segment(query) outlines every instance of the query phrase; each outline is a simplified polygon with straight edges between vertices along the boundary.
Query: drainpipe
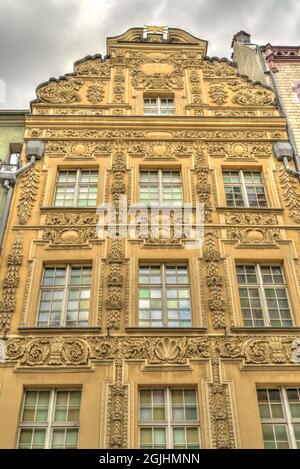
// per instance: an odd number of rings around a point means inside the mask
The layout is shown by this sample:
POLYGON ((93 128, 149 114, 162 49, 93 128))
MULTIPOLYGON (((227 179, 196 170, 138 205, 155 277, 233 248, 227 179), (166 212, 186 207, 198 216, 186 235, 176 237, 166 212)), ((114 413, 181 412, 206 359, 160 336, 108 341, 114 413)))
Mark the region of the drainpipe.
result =
MULTIPOLYGON (((9 175, 9 179, 2 174, 4 181, 3 186, 7 192, 7 194, 2 216, 0 224, 0 254, 2 250, 2 244, 7 222, 9 215, 10 207, 12 199, 13 191, 13 186, 10 185, 10 181, 14 184, 19 176, 20 175, 29 169, 34 166, 36 160, 38 160, 42 158, 44 154, 44 143, 40 141, 31 140, 26 143, 26 156, 29 162, 9 175)), ((1 180, 1 169, 0 171, 0 182, 1 180)))
POLYGON ((300 172, 290 168, 288 162, 292 160, 293 159, 294 151, 293 147, 291 143, 287 141, 279 141, 273 144, 273 151, 275 156, 277 160, 282 162, 287 173, 299 178, 300 176, 300 172))
POLYGON ((292 174, 296 177, 298 177, 300 182, 300 161, 293 132, 289 124, 288 119, 285 112, 284 107, 280 93, 275 79, 274 74, 271 70, 267 69, 263 55, 262 57, 261 47, 257 45, 256 47, 258 52, 264 74, 270 75, 275 92, 278 101, 280 113, 286 120, 287 124, 287 130, 288 136, 293 148, 293 159, 296 167, 296 171, 294 171, 288 167, 288 162, 282 159, 285 168, 288 173, 292 174))

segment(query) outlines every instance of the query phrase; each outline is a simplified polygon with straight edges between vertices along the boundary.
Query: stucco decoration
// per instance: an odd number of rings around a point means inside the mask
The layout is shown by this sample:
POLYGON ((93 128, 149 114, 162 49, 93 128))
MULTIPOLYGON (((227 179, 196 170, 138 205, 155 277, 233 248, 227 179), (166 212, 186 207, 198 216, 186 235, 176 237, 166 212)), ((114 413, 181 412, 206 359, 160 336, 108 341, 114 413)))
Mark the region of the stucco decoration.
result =
POLYGON ((221 382, 220 369, 220 360, 216 358, 211 359, 212 377, 212 383, 208 384, 209 394, 209 407, 211 427, 212 447, 218 449, 225 449, 236 448, 236 444, 233 421, 229 390, 229 384, 221 382))
POLYGON ((40 85, 37 90, 37 97, 42 101, 55 104, 63 104, 80 102, 81 100, 80 94, 78 92, 81 88, 83 84, 83 81, 74 77, 70 77, 65 79, 50 81, 44 85, 40 85))
POLYGON ((6 274, 2 282, 2 293, 0 299, 0 331, 5 333, 9 330, 11 317, 16 308, 16 294, 19 283, 19 272, 23 257, 23 236, 22 232, 19 232, 13 244, 7 259, 7 269, 6 274))
POLYGON ((223 328, 225 327, 225 309, 226 305, 223 292, 224 280, 221 274, 221 269, 222 261, 220 253, 218 249, 218 241, 216 233, 213 231, 207 231, 205 234, 205 242, 203 250, 203 259, 206 265, 206 283, 208 291, 208 308, 212 316, 212 321, 214 329, 223 328))
POLYGON ((25 172, 21 179, 21 191, 17 205, 17 210, 18 220, 21 225, 23 225, 27 223, 31 215, 34 204, 37 197, 38 190, 39 186, 41 171, 35 164, 32 168, 25 172))
POLYGON ((191 360, 207 360, 211 357, 219 358, 225 360, 240 359, 243 366, 278 365, 287 366, 298 365, 295 354, 299 355, 299 345, 294 336, 283 335, 279 336, 220 336, 212 335, 193 337, 156 337, 136 336, 132 337, 121 335, 111 337, 95 335, 71 337, 63 335, 59 337, 51 336, 42 337, 26 336, 8 336, 7 345, 7 364, 14 364, 18 367, 23 366, 30 367, 38 365, 46 368, 50 366, 68 367, 91 366, 92 361, 123 359, 144 361, 152 365, 185 365, 191 360))
POLYGON ((148 90, 166 90, 179 89, 183 88, 183 84, 184 68, 182 62, 182 54, 174 52, 170 53, 151 53, 137 52, 133 51, 130 56, 129 66, 132 79, 132 85, 136 88, 140 88, 148 90))
POLYGON ((291 175, 286 172, 282 165, 279 170, 279 180, 282 190, 283 199, 286 206, 288 210, 288 214, 293 221, 300 224, 300 194, 298 189, 299 185, 297 178, 291 175))
POLYGON ((92 58, 94 57, 84 59, 75 63, 74 67, 76 72, 78 76, 88 76, 90 77, 95 76, 103 80, 109 80, 111 76, 111 71, 110 62, 106 60, 107 61, 102 61, 101 57, 94 56, 96 57, 92 58))

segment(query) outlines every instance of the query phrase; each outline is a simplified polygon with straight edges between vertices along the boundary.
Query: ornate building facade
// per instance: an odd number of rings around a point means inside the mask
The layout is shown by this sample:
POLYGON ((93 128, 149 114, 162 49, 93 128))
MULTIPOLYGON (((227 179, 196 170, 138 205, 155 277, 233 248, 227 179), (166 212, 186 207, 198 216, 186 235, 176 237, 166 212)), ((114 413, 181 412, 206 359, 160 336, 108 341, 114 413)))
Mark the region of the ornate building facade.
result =
POLYGON ((31 113, 26 119, 25 140, 40 139, 46 144, 45 156, 17 182, 5 237, 1 266, 0 318, 2 357, 0 365, 0 416, 6 427, 0 434, 1 448, 75 448, 238 448, 299 447, 300 363, 300 281, 299 262, 300 194, 298 181, 273 157, 272 143, 287 140, 286 121, 279 113, 272 89, 241 76, 227 59, 206 59, 207 43, 178 28, 134 28, 107 41, 107 57, 89 56, 75 63, 73 74, 39 85, 31 113), (107 236, 108 227, 98 230, 101 203, 114 206, 120 226, 114 236, 107 236), (192 207, 189 233, 179 235, 174 213, 183 203, 192 207), (134 215, 141 223, 133 235, 123 230, 132 214, 121 223, 121 203, 137 207, 134 215), (196 206, 204 206, 204 243, 190 243, 197 229, 196 206), (157 207, 156 230, 151 229, 148 216, 151 206, 157 207), (163 208, 171 208, 171 225, 166 237, 163 208), (146 220, 146 230, 141 228, 143 216, 146 220))

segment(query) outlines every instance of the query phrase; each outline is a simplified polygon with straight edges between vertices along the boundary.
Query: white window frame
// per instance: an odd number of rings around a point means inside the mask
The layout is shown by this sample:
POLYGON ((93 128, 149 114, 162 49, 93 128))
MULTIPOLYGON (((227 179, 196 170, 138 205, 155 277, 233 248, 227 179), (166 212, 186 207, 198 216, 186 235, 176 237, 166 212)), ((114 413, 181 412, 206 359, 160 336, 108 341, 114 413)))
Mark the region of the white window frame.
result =
MULTIPOLYGON (((23 399, 20 418, 19 424, 17 444, 17 448, 19 448, 20 437, 22 429, 42 428, 47 430, 46 431, 44 446, 44 449, 51 449, 51 444, 53 429, 60 428, 69 428, 80 429, 80 413, 78 421, 60 422, 54 422, 54 418, 55 408, 56 402, 57 392, 62 391, 68 392, 75 391, 77 392, 80 391, 82 399, 82 389, 80 388, 37 388, 28 388, 24 390, 23 395, 23 399), (47 422, 22 422, 21 419, 24 412, 26 392, 31 391, 37 392, 44 391, 50 391, 50 396, 48 410, 47 422)), ((79 408, 79 414, 81 407, 81 402, 79 408)), ((78 432, 78 438, 79 436, 79 431, 78 432)))
MULTIPOLYGON (((158 168, 160 169, 152 168, 141 168, 139 172, 140 183, 139 188, 139 199, 141 196, 141 173, 144 172, 149 172, 154 171, 158 173, 158 205, 154 207, 170 207, 176 209, 176 208, 180 208, 183 206, 184 200, 183 188, 182 173, 180 169, 165 168, 158 168), (175 172, 179 174, 181 183, 177 185, 179 186, 180 184, 181 192, 181 205, 172 205, 173 201, 171 200, 169 206, 163 199, 163 173, 166 172, 175 172)), ((151 203, 149 202, 149 203, 151 207, 151 203)))
MULTIPOLYGON (((46 268, 65 268, 65 281, 64 285, 53 285, 45 286, 41 283, 40 288, 40 294, 38 306, 38 312, 36 322, 37 327, 44 328, 67 327, 72 327, 76 328, 84 327, 88 327, 88 323, 86 326, 79 325, 73 326, 66 326, 67 315, 68 295, 70 289, 76 289, 85 288, 89 287, 90 291, 90 298, 91 300, 92 274, 92 265, 86 264, 65 264, 61 265, 57 264, 53 265, 49 265, 45 264, 43 267, 41 282, 44 282, 43 281, 44 273, 46 268), (58 326, 44 325, 38 325, 39 320, 40 308, 41 299, 43 291, 56 290, 63 290, 62 311, 61 309, 60 323, 58 326), (91 283, 88 285, 83 284, 75 285, 70 285, 69 282, 72 267, 89 267, 91 270, 91 283)), ((90 316, 90 310, 89 313, 90 316)), ((88 320, 89 323, 89 317, 88 320)))
MULTIPOLYGON (((181 288, 185 288, 189 290, 190 317, 190 326, 177 326, 176 329, 189 328, 193 326, 192 308, 191 291, 191 285, 189 263, 174 263, 166 261, 160 263, 142 262, 138 265, 138 269, 143 266, 157 266, 161 267, 161 274, 162 284, 143 284, 139 282, 139 272, 138 275, 138 293, 141 288, 161 288, 162 295, 161 299, 162 307, 162 318, 163 326, 139 326, 143 328, 145 327, 152 328, 158 327, 161 328, 172 328, 175 326, 169 326, 168 323, 173 321, 168 319, 167 292, 167 288, 171 287, 175 289, 177 287, 181 288), (166 265, 183 266, 187 266, 188 278, 189 282, 186 284, 166 284, 166 265)), ((140 309, 138 306, 138 322, 140 325, 140 309)), ((180 319, 177 321, 180 322, 180 319)))
POLYGON ((283 419, 277 418, 260 418, 262 424, 274 424, 272 425, 280 424, 285 424, 287 427, 287 432, 288 440, 290 445, 290 449, 300 449, 297 446, 293 427, 293 423, 300 424, 300 419, 293 419, 291 415, 287 394, 287 389, 292 388, 298 388, 300 387, 291 385, 289 386, 276 386, 258 387, 257 390, 278 389, 280 393, 282 406, 284 418, 283 419))
MULTIPOLYGON (((265 288, 284 288, 286 291, 287 299, 289 306, 290 315, 292 323, 290 327, 294 327, 294 321, 293 317, 291 304, 283 267, 281 264, 275 263, 237 263, 236 266, 250 266, 250 265, 255 267, 256 275, 259 283, 255 284, 248 283, 242 284, 238 283, 238 288, 249 288, 254 287, 258 288, 262 311, 264 323, 264 327, 280 327, 284 328, 289 326, 272 326, 268 310, 267 299, 265 293, 265 288), (283 284, 264 284, 262 275, 261 270, 261 266, 265 266, 263 265, 270 266, 279 267, 280 265, 282 275, 284 282, 283 284)), ((246 326, 249 327, 260 327, 262 326, 257 326, 246 326)))
POLYGON ((98 176, 97 181, 97 193, 98 191, 99 173, 98 169, 92 168, 59 168, 57 171, 57 175, 56 179, 54 195, 53 202, 53 206, 57 208, 67 208, 71 207, 72 208, 76 207, 83 208, 87 208, 91 209, 96 208, 97 204, 97 196, 95 206, 89 206, 87 205, 80 207, 78 205, 80 190, 81 186, 89 186, 93 183, 80 183, 81 174, 85 172, 92 171, 97 172, 98 176), (57 188, 61 186, 59 182, 59 173, 64 171, 72 172, 76 172, 76 179, 74 185, 74 199, 72 205, 56 205, 57 188))
POLYGON ((140 433, 140 427, 147 427, 151 428, 156 427, 166 428, 166 449, 173 449, 173 427, 198 427, 199 445, 199 450, 201 446, 201 433, 199 411, 199 406, 197 389, 193 387, 162 387, 158 386, 156 387, 140 387, 138 390, 138 396, 139 407, 138 411, 139 441, 139 448, 141 448, 140 433), (141 410, 140 391, 142 390, 148 390, 152 391, 156 390, 160 390, 164 391, 165 399, 165 421, 157 421, 157 422, 153 420, 144 422, 140 420, 140 408, 141 410), (172 421, 172 406, 171 391, 175 390, 194 390, 196 398, 197 420, 172 421))
POLYGON ((144 108, 144 115, 147 116, 153 116, 157 115, 162 116, 167 116, 174 115, 175 113, 175 102, 174 97, 170 96, 165 96, 167 97, 161 96, 146 96, 143 98, 144 108), (167 108, 169 109, 173 109, 173 113, 162 113, 162 107, 161 100, 163 99, 172 100, 173 102, 173 107, 167 108), (156 100, 156 113, 147 113, 146 111, 145 104, 145 100, 147 99, 156 100))
MULTIPOLYGON (((249 209, 261 208, 261 209, 270 207, 264 180, 263 174, 261 170, 241 169, 227 169, 223 168, 222 173, 222 177, 225 172, 239 172, 240 183, 224 183, 223 181, 225 195, 226 205, 231 208, 251 208, 249 209), (266 205, 265 207, 258 205, 254 207, 249 205, 248 195, 247 192, 247 186, 251 185, 245 183, 244 173, 248 173, 247 172, 251 173, 255 172, 259 172, 262 177, 262 183, 257 185, 262 186, 264 190, 266 205), (244 204, 243 206, 236 206, 238 205, 228 206, 227 201, 225 188, 229 186, 235 186, 233 185, 240 186, 244 204)), ((253 183, 254 187, 256 184, 253 183)))

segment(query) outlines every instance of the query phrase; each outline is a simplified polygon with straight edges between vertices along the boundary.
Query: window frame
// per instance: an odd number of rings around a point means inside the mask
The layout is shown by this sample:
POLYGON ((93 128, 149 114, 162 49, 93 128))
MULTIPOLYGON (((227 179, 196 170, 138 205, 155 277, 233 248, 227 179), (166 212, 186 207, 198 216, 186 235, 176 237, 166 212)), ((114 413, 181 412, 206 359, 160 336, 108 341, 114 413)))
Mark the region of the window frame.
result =
POLYGON ((72 168, 67 167, 63 168, 57 168, 54 191, 52 206, 59 209, 78 208, 89 209, 93 209, 97 207, 97 202, 99 179, 99 168, 72 168), (76 172, 74 187, 74 197, 71 205, 56 205, 57 191, 58 187, 66 187, 67 183, 59 183, 59 175, 63 172, 76 172), (97 191, 96 189, 96 194, 95 205, 89 205, 79 206, 78 204, 80 192, 81 187, 88 187, 96 184, 97 191), (81 183, 81 179, 82 173, 87 172, 92 172, 90 171, 97 172, 97 183, 81 183))
MULTIPOLYGON (((147 168, 139 168, 139 203, 142 204, 141 199, 141 190, 143 182, 141 180, 141 173, 157 172, 158 176, 158 181, 157 185, 158 191, 157 190, 158 198, 157 205, 153 205, 151 202, 147 202, 146 207, 160 208, 164 209, 165 208, 178 209, 183 207, 184 201, 183 181, 181 168, 151 168, 145 167, 147 168), (174 205, 174 201, 170 199, 169 203, 163 200, 163 173, 165 172, 174 173, 178 173, 180 178, 180 183, 172 184, 172 186, 179 186, 181 190, 181 198, 180 205, 174 205)), ((149 181, 147 188, 152 187, 149 181)))
POLYGON ((172 96, 154 95, 156 96, 143 96, 143 110, 144 116, 165 116, 163 117, 175 115, 175 100, 174 95, 172 96), (156 113, 147 113, 145 107, 145 100, 155 100, 156 104, 155 109, 156 109, 156 113), (163 113, 161 112, 163 107, 161 103, 162 99, 171 100, 172 100, 173 104, 173 106, 169 108, 167 105, 167 109, 171 109, 174 111, 170 113, 163 113))
POLYGON ((226 168, 222 167, 222 176, 224 192, 226 205, 227 208, 232 208, 237 209, 241 208, 254 209, 263 209, 270 208, 270 203, 266 188, 265 183, 263 172, 261 169, 253 168, 240 169, 234 168, 226 168), (251 183, 255 186, 263 187, 266 205, 264 206, 258 205, 254 206, 250 206, 248 197, 247 188, 250 184, 247 184, 245 181, 244 173, 260 173, 262 181, 260 184, 251 183), (241 192, 243 200, 243 205, 228 205, 226 191, 226 187, 232 187, 234 186, 238 186, 241 188, 241 192), (225 183, 223 177, 224 173, 230 172, 237 172, 239 175, 240 183, 225 183))
MULTIPOLYGON (((267 327, 271 328, 278 327, 278 328, 293 327, 295 326, 292 308, 292 304, 290 298, 286 277, 282 263, 268 262, 237 262, 235 265, 237 286, 239 299, 241 301, 239 289, 242 288, 257 288, 259 292, 259 297, 261 305, 262 314, 262 318, 264 322, 264 326, 259 326, 255 325, 251 326, 243 326, 245 327, 254 328, 267 327), (291 321, 292 322, 291 326, 273 326, 270 319, 267 302, 267 298, 265 294, 265 288, 283 288, 286 292, 286 296, 288 303, 291 321), (262 266, 275 267, 280 267, 283 280, 283 284, 277 284, 273 283, 269 284, 264 284, 261 269, 262 266), (237 267, 254 266, 256 275, 258 282, 254 284, 250 283, 241 284, 238 280, 238 276, 237 267)), ((243 316, 242 306, 239 300, 239 303, 243 324, 245 324, 245 320, 243 316)))
MULTIPOLYGON (((174 449, 173 442, 173 431, 174 427, 180 427, 189 428, 196 427, 198 431, 199 450, 201 447, 201 436, 200 413, 197 387, 181 386, 142 386, 138 388, 138 447, 141 449, 141 428, 152 428, 160 427, 166 429, 166 447, 163 449, 174 449), (179 420, 177 421, 172 419, 172 390, 188 391, 191 390, 195 393, 197 417, 197 420, 179 420), (141 390, 158 391, 164 391, 164 403, 165 419, 156 421, 154 420, 149 420, 141 421, 140 417, 141 405, 141 390)), ((151 405, 151 409, 154 409, 153 405, 151 405)), ((184 448, 188 450, 192 448, 184 448)))
MULTIPOLYGON (((257 391, 260 390, 268 390, 273 389, 279 390, 281 400, 280 401, 282 406, 283 414, 283 418, 262 418, 260 415, 261 429, 263 424, 267 424, 274 425, 281 424, 286 426, 287 432, 288 442, 290 446, 289 449, 298 449, 294 432, 293 424, 300 424, 300 416, 298 419, 292 417, 290 409, 289 402, 287 394, 287 390, 296 388, 300 391, 300 385, 285 385, 283 386, 273 386, 257 387, 257 391)), ((257 395, 258 409, 259 407, 258 392, 257 395)), ((300 400, 299 405, 300 407, 300 400)))
MULTIPOLYGON (((41 328, 65 328, 69 327, 74 328, 85 328, 89 326, 92 292, 92 284, 93 268, 92 264, 85 263, 83 264, 76 264, 68 263, 66 264, 44 264, 42 270, 40 286, 40 290, 37 313, 36 318, 36 327, 41 328), (67 325, 66 323, 68 310, 67 308, 68 304, 69 292, 73 289, 79 290, 82 288, 86 289, 89 288, 90 292, 89 304, 88 319, 86 325, 67 325), (62 290, 63 294, 62 305, 60 319, 60 324, 52 326, 48 324, 49 325, 39 325, 40 306, 41 304, 43 291, 51 291, 53 290, 62 290), (45 268, 65 268, 65 275, 64 280, 65 280, 63 285, 52 285, 46 286, 42 284, 44 278, 45 268), (71 274, 72 267, 89 267, 91 270, 91 281, 89 285, 85 284, 71 285, 69 282, 71 274)), ((48 317, 48 322, 49 324, 50 311, 48 317)))
MULTIPOLYGON (((82 388, 47 388, 27 388, 23 389, 23 397, 18 425, 17 449, 24 449, 19 447, 21 433, 23 429, 46 429, 45 434, 44 449, 52 449, 51 443, 52 443, 53 430, 59 428, 67 428, 78 429, 77 436, 78 434, 76 449, 78 446, 80 423, 80 418, 82 395, 82 388), (26 396, 26 392, 42 392, 50 392, 48 408, 47 421, 36 422, 34 421, 22 422, 22 418, 24 413, 26 396), (54 417, 56 408, 57 394, 59 391, 66 392, 80 392, 79 417, 78 421, 54 422, 54 417)), ((30 450, 34 448, 26 448, 30 450)), ((69 408, 69 404, 67 408, 69 408)))
MULTIPOLYGON (((138 276, 137 274, 138 284, 137 306, 138 316, 137 321, 138 327, 142 328, 153 329, 153 328, 170 329, 174 328, 179 329, 192 328, 193 326, 192 304, 191 285, 189 262, 180 262, 170 261, 152 262, 149 260, 138 262, 138 276), (178 289, 185 288, 189 290, 189 297, 188 297, 190 308, 190 320, 189 318, 190 326, 168 326, 168 322, 174 322, 176 319, 168 319, 167 294, 167 288, 176 288, 179 287, 178 289), (155 325, 140 325, 141 320, 140 317, 140 310, 139 301, 140 300, 139 293, 141 288, 159 288, 161 291, 161 299, 162 319, 163 325, 159 326, 155 325), (184 284, 166 284, 166 266, 184 266, 187 268, 188 278, 188 283, 184 284), (140 267, 151 267, 154 266, 159 266, 161 269, 161 278, 162 282, 158 284, 144 283, 140 283, 139 274, 140 267)), ((151 317, 147 322, 152 322, 151 317)), ((177 322, 181 323, 180 317, 177 322)))

